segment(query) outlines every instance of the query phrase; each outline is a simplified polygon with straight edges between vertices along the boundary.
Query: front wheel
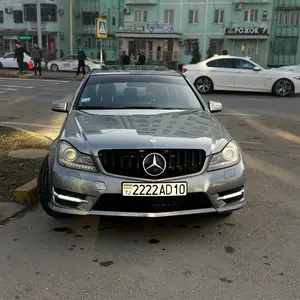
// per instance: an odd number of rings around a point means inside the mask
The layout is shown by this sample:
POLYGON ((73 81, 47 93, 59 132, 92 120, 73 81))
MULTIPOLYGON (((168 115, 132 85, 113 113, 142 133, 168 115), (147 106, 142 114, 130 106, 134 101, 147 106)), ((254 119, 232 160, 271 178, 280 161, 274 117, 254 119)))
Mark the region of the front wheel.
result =
POLYGON ((272 91, 275 95, 281 97, 285 97, 290 96, 294 94, 294 85, 292 81, 288 79, 279 79, 274 83, 272 91))
POLYGON ((203 94, 207 94, 211 92, 212 92, 213 88, 213 83, 211 79, 207 77, 203 76, 202 76, 198 78, 197 78, 194 84, 196 88, 199 92, 199 93, 203 94))
POLYGON ((57 64, 51 64, 50 69, 51 71, 55 72, 59 71, 59 68, 57 64))
POLYGON ((86 65, 85 66, 85 73, 89 73, 90 71, 90 67, 86 65))
POLYGON ((38 199, 42 207, 47 214, 52 217, 56 219, 59 219, 68 217, 70 215, 59 213, 54 211, 50 208, 49 203, 51 201, 51 197, 52 193, 51 190, 51 186, 49 176, 49 155, 47 155, 44 159, 41 166, 38 176, 37 181, 37 193, 38 199))

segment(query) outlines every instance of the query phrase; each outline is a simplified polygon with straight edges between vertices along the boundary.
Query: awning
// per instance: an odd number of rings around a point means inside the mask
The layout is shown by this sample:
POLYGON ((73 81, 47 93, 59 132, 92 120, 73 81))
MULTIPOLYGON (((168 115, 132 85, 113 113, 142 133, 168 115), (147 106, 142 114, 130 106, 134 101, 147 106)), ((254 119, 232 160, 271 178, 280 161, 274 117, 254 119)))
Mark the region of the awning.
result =
POLYGON ((115 35, 117 37, 122 38, 128 38, 147 39, 179 39, 183 36, 181 34, 177 33, 139 33, 121 32, 116 32, 115 35))
POLYGON ((240 40, 266 40, 270 37, 266 35, 225 35, 225 39, 240 40))

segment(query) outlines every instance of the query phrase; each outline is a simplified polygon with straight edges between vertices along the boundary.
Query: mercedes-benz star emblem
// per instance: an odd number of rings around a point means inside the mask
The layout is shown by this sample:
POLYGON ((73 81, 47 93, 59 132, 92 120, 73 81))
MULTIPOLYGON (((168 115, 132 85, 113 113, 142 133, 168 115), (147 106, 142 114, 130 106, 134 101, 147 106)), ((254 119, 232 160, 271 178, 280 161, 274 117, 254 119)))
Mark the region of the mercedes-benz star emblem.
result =
POLYGON ((149 176, 153 176, 153 177, 161 175, 165 171, 167 164, 165 159, 161 154, 157 153, 151 153, 146 156, 143 161, 143 167, 145 171, 149 176))

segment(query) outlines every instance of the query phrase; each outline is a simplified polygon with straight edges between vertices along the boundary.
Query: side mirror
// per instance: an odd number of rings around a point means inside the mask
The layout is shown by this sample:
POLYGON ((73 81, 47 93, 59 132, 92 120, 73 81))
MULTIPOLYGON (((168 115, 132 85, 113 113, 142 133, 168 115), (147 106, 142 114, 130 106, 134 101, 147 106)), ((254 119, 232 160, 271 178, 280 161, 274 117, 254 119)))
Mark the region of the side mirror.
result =
POLYGON ((260 71, 262 70, 258 67, 256 65, 253 69, 253 71, 260 71))
POLYGON ((221 112, 223 108, 222 107, 222 103, 213 101, 209 101, 208 103, 209 107, 211 113, 214 113, 221 112))
POLYGON ((68 111, 68 107, 67 109, 68 103, 68 101, 66 100, 57 100, 59 101, 54 101, 52 105, 52 111, 55 112, 60 112, 67 113, 68 111))

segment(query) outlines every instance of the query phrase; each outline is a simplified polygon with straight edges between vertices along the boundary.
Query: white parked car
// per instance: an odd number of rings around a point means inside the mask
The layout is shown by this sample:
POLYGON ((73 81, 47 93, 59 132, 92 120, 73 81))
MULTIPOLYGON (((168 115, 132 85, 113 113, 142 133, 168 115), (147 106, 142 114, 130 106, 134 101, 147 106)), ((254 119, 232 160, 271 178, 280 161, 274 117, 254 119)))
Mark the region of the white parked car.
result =
MULTIPOLYGON (((14 59, 14 52, 12 52, 7 54, 2 57, 0 57, 0 69, 4 68, 11 69, 18 69, 18 64, 16 59, 14 59)), ((34 65, 30 55, 24 53, 24 61, 23 66, 24 70, 26 70, 33 69, 34 65)), ((45 63, 46 62, 42 61, 41 66, 43 68, 45 67, 45 63)))
MULTIPOLYGON (((78 56, 76 55, 69 55, 60 59, 51 61, 48 64, 49 67, 51 71, 55 72, 60 71, 77 71, 78 63, 78 56)), ((101 65, 100 61, 94 59, 88 58, 85 61, 85 72, 87 73, 91 70, 96 69, 100 69, 101 65)))
POLYGON ((261 92, 272 93, 280 97, 290 96, 296 93, 300 93, 300 76, 297 76, 293 71, 283 70, 265 69, 260 66, 249 58, 226 55, 213 57, 195 64, 183 65, 182 72, 198 90, 201 94, 209 93, 215 90, 240 91, 255 92, 261 92))

